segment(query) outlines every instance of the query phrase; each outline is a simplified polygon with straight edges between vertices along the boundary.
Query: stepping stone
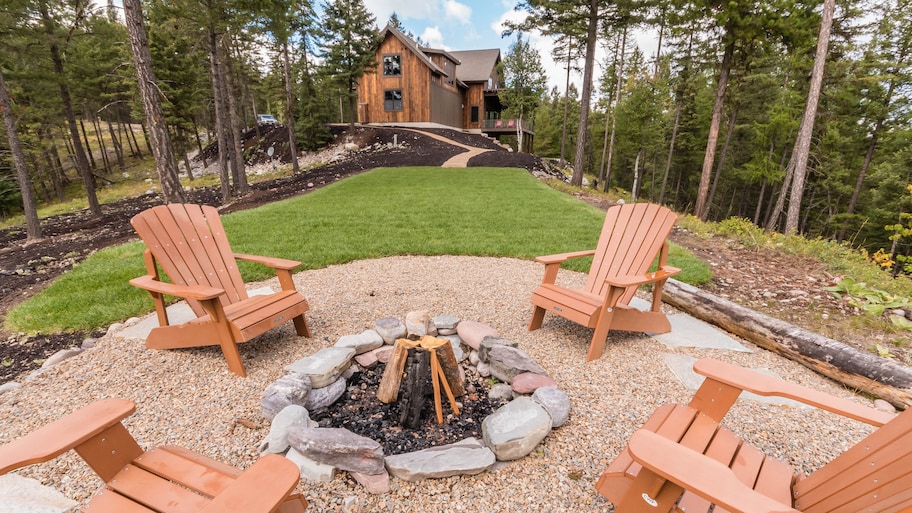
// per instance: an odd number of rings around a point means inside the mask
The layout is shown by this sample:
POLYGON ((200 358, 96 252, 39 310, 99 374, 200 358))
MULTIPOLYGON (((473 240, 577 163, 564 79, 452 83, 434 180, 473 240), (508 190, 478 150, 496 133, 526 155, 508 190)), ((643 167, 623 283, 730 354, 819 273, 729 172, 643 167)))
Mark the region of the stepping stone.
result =
POLYGON ((327 386, 337 380, 349 366, 356 351, 351 348, 329 347, 322 349, 311 355, 286 366, 284 370, 288 373, 298 373, 310 376, 312 388, 321 388, 327 386))
POLYGON ((496 461, 494 453, 474 438, 469 438, 459 442, 403 454, 387 456, 385 460, 387 468, 392 475, 400 479, 411 482, 420 481, 431 478, 441 478, 459 475, 474 475, 484 471, 491 467, 496 461))
POLYGON ((687 314, 675 314, 667 316, 672 328, 669 333, 661 334, 650 334, 653 338, 668 347, 692 347, 708 349, 728 350, 751 353, 752 351, 741 344, 724 332, 687 314))
POLYGON ((552 424, 551 415, 539 404, 528 397, 519 397, 508 403, 487 417, 482 424, 483 437, 485 445, 492 449, 498 461, 514 460, 527 456, 550 433, 552 424))

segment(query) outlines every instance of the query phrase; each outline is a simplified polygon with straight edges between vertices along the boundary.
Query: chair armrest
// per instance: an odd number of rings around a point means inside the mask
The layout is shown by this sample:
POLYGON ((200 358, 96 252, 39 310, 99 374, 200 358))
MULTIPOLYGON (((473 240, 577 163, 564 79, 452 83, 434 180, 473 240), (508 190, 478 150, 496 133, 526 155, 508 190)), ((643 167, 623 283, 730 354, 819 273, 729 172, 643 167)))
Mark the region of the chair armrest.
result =
POLYGON ((595 255, 595 249, 589 250, 556 254, 536 257, 534 261, 548 265, 549 264, 561 263, 569 259, 595 255))
POLYGON ((755 491, 741 482, 727 466, 702 454, 655 433, 645 430, 637 430, 630 438, 628 448, 631 457, 645 468, 666 479, 732 512, 749 513, 798 513, 797 510, 755 491))
POLYGON ((202 509, 201 513, 229 512, 248 513, 269 513, 284 501, 300 480, 300 469, 292 462, 283 456, 276 454, 270 454, 259 459, 223 491, 215 497, 202 509))
POLYGON ((0 447, 0 475, 24 466, 48 461, 88 440, 121 421, 135 411, 135 404, 131 401, 114 398, 110 398, 95 402, 0 447))
POLYGON ((261 264, 274 269, 291 270, 301 265, 301 262, 286 259, 245 254, 235 253, 233 256, 237 259, 261 264))
POLYGON ((718 382, 762 396, 778 396, 793 400, 879 427, 893 419, 895 414, 885 412, 799 385, 710 358, 704 358, 694 363, 694 371, 718 382))
POLYGON ((201 300, 199 301, 213 299, 225 293, 224 290, 212 287, 199 285, 178 285, 157 280, 151 276, 146 275, 132 279, 128 282, 132 285, 154 293, 165 294, 188 299, 201 300))
POLYGON ((640 275, 610 277, 605 280, 609 285, 626 288, 633 286, 638 286, 649 283, 653 283, 667 279, 681 272, 681 269, 670 266, 664 266, 656 271, 647 273, 640 275))

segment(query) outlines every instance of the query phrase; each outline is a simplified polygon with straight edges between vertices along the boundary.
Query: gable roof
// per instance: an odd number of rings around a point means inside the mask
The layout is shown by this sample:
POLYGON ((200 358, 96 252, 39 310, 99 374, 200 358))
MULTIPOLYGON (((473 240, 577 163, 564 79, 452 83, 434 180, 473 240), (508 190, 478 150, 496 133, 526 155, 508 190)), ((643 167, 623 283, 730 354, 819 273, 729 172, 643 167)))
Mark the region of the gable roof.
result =
POLYGON ((487 81, 490 76, 492 71, 500 60, 500 49, 485 49, 481 50, 455 51, 449 53, 461 63, 457 68, 457 75, 459 79, 465 82, 482 82, 487 81))
POLYGON ((419 48, 413 40, 403 34, 393 26, 388 24, 382 34, 384 40, 390 33, 397 38, 408 48, 427 66, 434 72, 446 76, 450 75, 432 61, 421 48, 419 48))

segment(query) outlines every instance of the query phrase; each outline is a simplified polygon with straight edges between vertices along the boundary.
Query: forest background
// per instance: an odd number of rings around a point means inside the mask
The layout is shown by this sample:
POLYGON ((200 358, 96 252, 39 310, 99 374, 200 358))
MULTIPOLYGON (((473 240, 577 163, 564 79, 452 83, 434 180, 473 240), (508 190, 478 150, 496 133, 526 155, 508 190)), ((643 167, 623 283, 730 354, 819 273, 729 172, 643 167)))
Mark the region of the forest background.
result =
MULTIPOLYGON (((515 5, 526 16, 504 35, 520 34, 504 62, 534 62, 538 56, 520 37, 523 32, 539 32, 554 39, 553 58, 565 64, 566 87, 534 90, 534 101, 517 101, 522 116, 535 120, 535 153, 572 164, 572 177, 622 197, 647 199, 710 221, 738 217, 767 229, 845 241, 862 249, 894 272, 902 272, 912 250, 909 214, 912 210, 912 129, 909 104, 912 97, 912 0, 742 1, 626 1, 618 2, 525 0, 515 5), (658 34, 656 53, 646 56, 632 42, 632 33, 645 30, 658 34), (579 91, 568 78, 577 72, 584 76, 579 91)), ((318 5, 306 0, 132 0, 141 7, 156 92, 183 184, 194 178, 188 155, 217 142, 223 202, 246 192, 245 164, 251 157, 240 144, 244 128, 255 129, 255 114, 273 112, 290 130, 287 144, 296 151, 317 149, 329 140, 328 123, 353 123, 353 85, 362 73, 371 72, 377 24, 360 0, 336 0, 318 5)), ((86 196, 89 210, 100 212, 96 190, 151 169, 149 137, 158 125, 147 121, 123 13, 111 0, 102 6, 85 0, 7 0, 0 10, 0 93, 9 93, 0 148, 0 218, 20 223, 31 193, 41 205, 60 203, 75 195, 86 196), (21 147, 22 165, 17 163, 13 134, 21 147)), ((504 89, 514 92, 522 83, 520 70, 503 69, 504 89)), ((394 16, 390 22, 411 34, 394 16)))

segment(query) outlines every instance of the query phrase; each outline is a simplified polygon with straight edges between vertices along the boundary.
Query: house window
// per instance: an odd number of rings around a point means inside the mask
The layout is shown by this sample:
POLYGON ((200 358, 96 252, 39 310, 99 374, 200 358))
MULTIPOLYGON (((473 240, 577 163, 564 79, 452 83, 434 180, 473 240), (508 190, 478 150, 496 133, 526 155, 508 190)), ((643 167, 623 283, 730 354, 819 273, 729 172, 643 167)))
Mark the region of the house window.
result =
POLYGON ((394 90, 388 90, 384 91, 384 110, 389 111, 399 111, 403 110, 402 91, 398 89, 394 90))
POLYGON ((470 116, 470 122, 473 123, 478 123, 479 121, 479 106, 475 105, 473 105, 472 107, 471 105, 470 116))
POLYGON ((383 55, 383 76, 401 76, 401 55, 398 54, 383 55))

